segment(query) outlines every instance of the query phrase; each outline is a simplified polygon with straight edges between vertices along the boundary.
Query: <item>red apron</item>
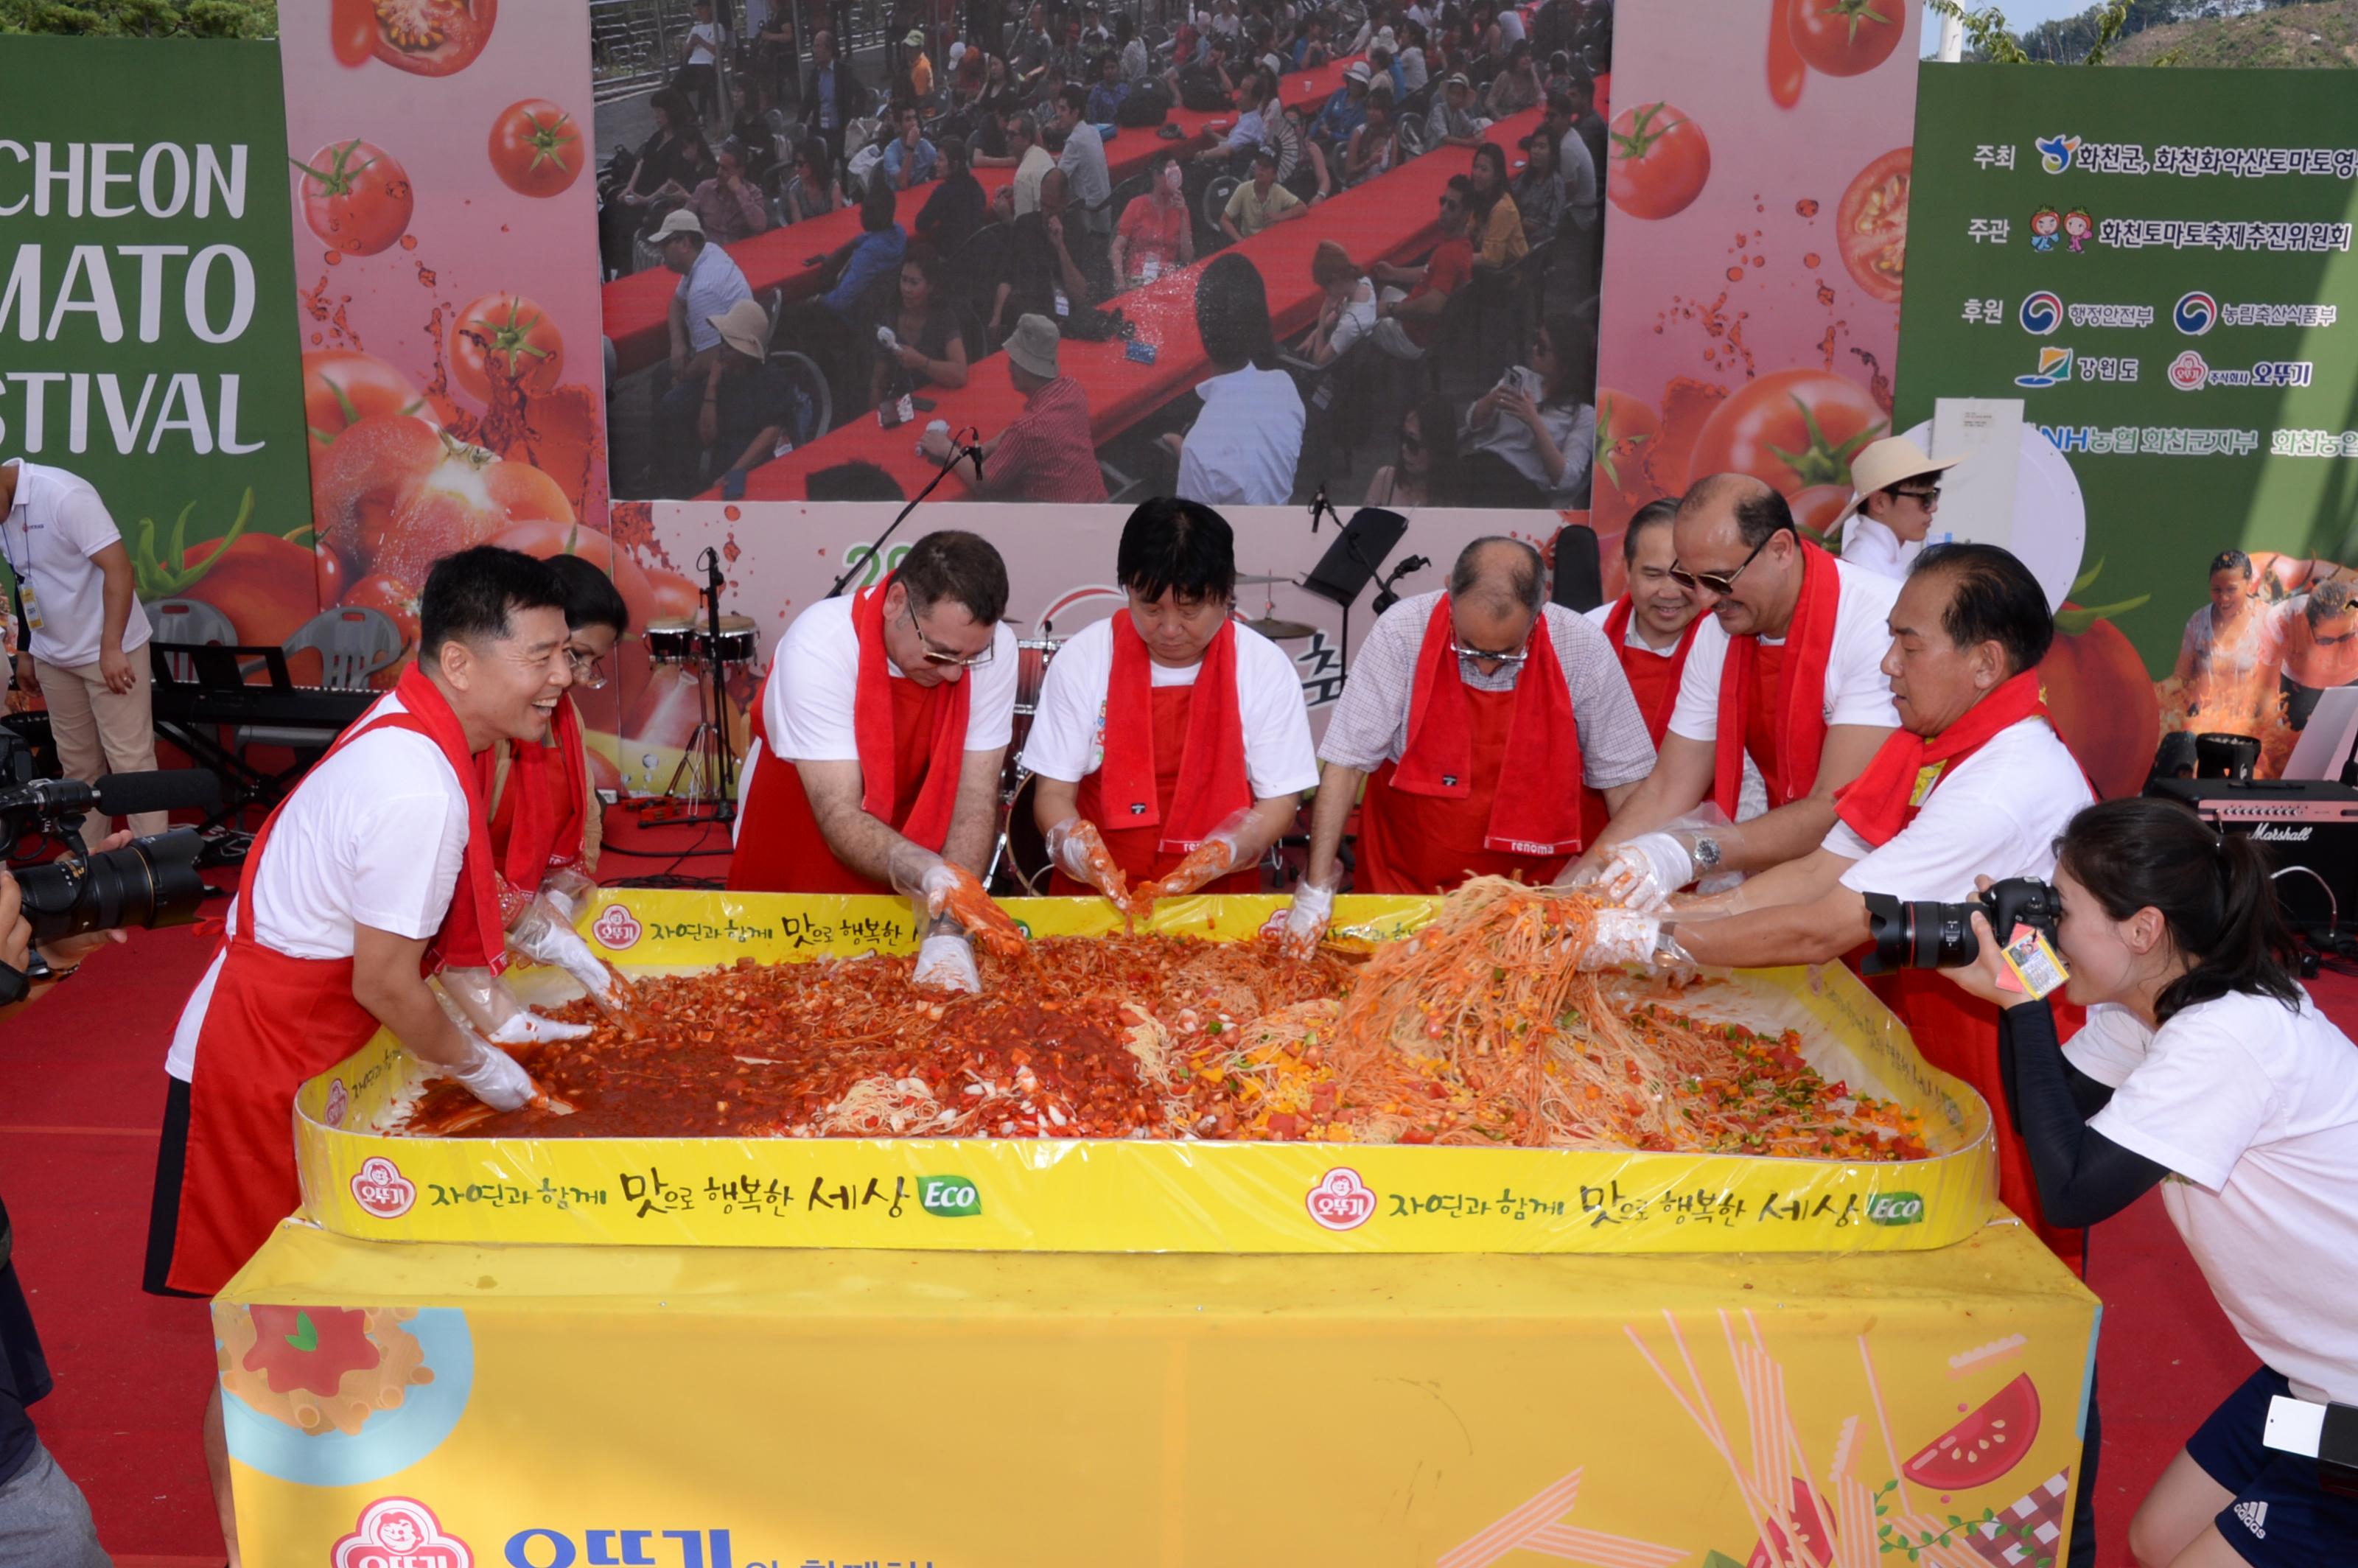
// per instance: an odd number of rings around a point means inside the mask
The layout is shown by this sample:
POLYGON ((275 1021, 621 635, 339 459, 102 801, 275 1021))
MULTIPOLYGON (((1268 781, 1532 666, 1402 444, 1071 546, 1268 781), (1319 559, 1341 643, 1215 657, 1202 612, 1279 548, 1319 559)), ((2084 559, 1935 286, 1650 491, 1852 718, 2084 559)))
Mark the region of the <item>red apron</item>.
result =
POLYGON ((1397 763, 1387 761, 1368 777, 1360 808, 1355 888, 1368 893, 1422 894, 1450 891, 1473 875, 1513 876, 1531 884, 1551 881, 1570 858, 1569 854, 1537 856, 1493 850, 1486 844, 1498 782, 1507 755, 1515 707, 1515 690, 1486 691, 1466 687, 1472 743, 1470 791, 1459 798, 1410 793, 1390 787, 1397 763))
MULTIPOLYGON (((1997 1008, 1992 1003, 1968 995, 1936 971, 1907 969, 1865 979, 1869 988, 1908 1027, 1925 1062, 1973 1086, 1989 1104, 1993 1119, 2001 1202, 2023 1220, 2058 1255, 2076 1269, 2082 1255, 2083 1231, 2053 1227, 2044 1220, 2028 1151, 2010 1114, 2000 1069, 1997 1008)), ((2053 1003, 2059 1038, 2069 1039, 2084 1022, 2083 1010, 2058 1000, 2053 1003)))
MULTIPOLYGON (((559 697, 549 744, 509 743, 512 758, 507 785, 493 806, 489 824, 498 869, 504 883, 528 898, 536 892, 552 870, 584 864, 588 814, 592 806, 579 712, 569 693, 559 697)), ((481 783, 488 795, 492 780, 494 752, 485 754, 481 783)))
MULTIPOLYGON (((257 871, 285 803, 280 803, 253 840, 242 872, 237 910, 239 928, 223 940, 224 957, 198 1036, 184 1174, 168 1285, 208 1296, 218 1292, 302 1200, 292 1150, 292 1106, 301 1085, 351 1054, 377 1033, 380 1022, 352 996, 352 959, 298 958, 262 946, 251 934, 257 871)), ((431 735, 413 715, 385 715, 341 737, 329 755, 368 730, 390 727, 431 735)))
POLYGON ((1782 773, 1775 734, 1785 646, 1762 643, 1752 657, 1752 698, 1746 706, 1746 722, 1743 744, 1761 773, 1771 809, 1789 803, 1782 787, 1782 773))
POLYGON ((1602 628, 1617 654, 1653 742, 1659 748, 1673 714, 1685 665, 1702 618, 1690 622, 1673 653, 1666 656, 1646 648, 1628 645, 1627 632, 1635 610, 1631 600, 1626 593, 1616 604, 1602 628))
MULTIPOLYGON (((1132 888, 1166 874, 1186 858, 1187 849, 1162 848, 1164 825, 1172 821, 1174 802, 1182 773, 1194 697, 1197 685, 1154 687, 1151 694, 1156 795, 1162 820, 1152 827, 1120 828, 1104 813, 1099 773, 1091 773, 1076 786, 1077 815, 1098 827, 1105 846, 1132 888)), ((1252 893, 1261 891, 1259 862, 1204 885, 1204 893, 1252 893)), ((1049 892, 1057 896, 1096 896, 1097 891, 1066 876, 1061 870, 1052 871, 1049 892)))
MULTIPOLYGON (((836 859, 819 829, 795 763, 773 752, 764 731, 765 697, 756 697, 752 732, 763 747, 742 793, 745 804, 727 885, 730 891, 891 894, 892 888, 857 874, 836 859)), ((925 782, 931 757, 934 701, 947 700, 954 688, 946 683, 928 688, 901 676, 890 679, 894 753, 894 795, 888 824, 903 832, 925 782)), ((941 842, 923 846, 939 852, 941 842)))

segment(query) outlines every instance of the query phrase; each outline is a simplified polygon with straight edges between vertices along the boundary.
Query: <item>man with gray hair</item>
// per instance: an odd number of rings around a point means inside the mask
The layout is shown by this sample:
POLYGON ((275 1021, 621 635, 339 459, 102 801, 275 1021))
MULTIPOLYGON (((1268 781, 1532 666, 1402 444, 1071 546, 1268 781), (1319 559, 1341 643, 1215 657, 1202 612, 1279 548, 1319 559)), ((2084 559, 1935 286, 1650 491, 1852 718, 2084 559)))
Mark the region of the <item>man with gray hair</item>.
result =
POLYGON ((1616 654, 1600 632, 1574 611, 1546 601, 1546 567, 1538 550, 1520 541, 1493 535, 1473 541, 1457 557, 1447 591, 1406 598, 1382 615, 1360 648, 1320 750, 1322 764, 1307 876, 1288 922, 1290 941, 1314 942, 1330 908, 1344 825, 1364 784, 1354 890, 1359 892, 1421 893, 1446 891, 1474 875, 1511 875, 1544 883, 1595 833, 1652 767, 1653 746, 1616 654))

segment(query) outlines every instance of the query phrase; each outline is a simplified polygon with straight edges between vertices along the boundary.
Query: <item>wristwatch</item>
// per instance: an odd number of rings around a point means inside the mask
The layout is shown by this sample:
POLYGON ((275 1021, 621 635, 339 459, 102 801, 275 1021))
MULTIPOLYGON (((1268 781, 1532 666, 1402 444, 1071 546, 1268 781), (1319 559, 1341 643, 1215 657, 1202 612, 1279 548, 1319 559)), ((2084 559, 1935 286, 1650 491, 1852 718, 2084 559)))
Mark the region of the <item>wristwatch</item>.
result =
POLYGON ((1695 837, 1689 851, 1698 874, 1713 871, 1720 866, 1723 857, 1720 844, 1715 838, 1708 835, 1695 837))

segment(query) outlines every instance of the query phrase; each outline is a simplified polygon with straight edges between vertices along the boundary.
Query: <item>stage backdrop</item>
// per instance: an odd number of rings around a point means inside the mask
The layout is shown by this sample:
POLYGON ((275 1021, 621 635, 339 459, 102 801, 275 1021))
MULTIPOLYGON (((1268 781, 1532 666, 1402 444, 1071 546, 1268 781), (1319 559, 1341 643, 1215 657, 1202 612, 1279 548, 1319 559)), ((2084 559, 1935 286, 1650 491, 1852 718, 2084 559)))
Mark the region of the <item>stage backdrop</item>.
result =
POLYGON ((143 599, 205 598, 223 611, 240 641, 279 641, 315 612, 289 254, 277 52, 269 43, 9 37, 0 40, 0 455, 65 467, 99 489, 133 553, 143 599))
POLYGON ((1919 154, 1928 178, 1917 231, 1923 238, 1907 305, 1900 422, 1931 417, 1937 397, 2021 398, 2026 418, 2065 456, 2085 497, 2088 537, 2079 599, 2110 612, 2108 688, 2121 703, 2142 704, 2145 676, 2160 677, 2159 716, 2166 728, 2231 729, 2261 735, 2272 767, 2290 748, 2273 680, 2226 680, 2205 691, 2171 680, 2188 614, 2204 606, 2209 560, 2228 546, 2255 554, 2264 601, 2296 594, 2358 561, 2353 500, 2358 446, 2358 341, 2341 313, 2358 306, 2358 269, 2351 256, 2358 166, 2358 104, 2330 73, 2050 69, 1926 67, 1920 105, 1919 154))
MULTIPOLYGON (((1014 507, 968 502, 926 506, 876 552, 872 546, 901 508, 885 503, 726 503, 704 502, 622 503, 612 510, 616 542, 622 552, 691 565, 708 548, 716 551, 725 576, 721 608, 755 622, 758 655, 732 670, 729 691, 733 731, 740 743, 768 659, 785 626, 856 562, 850 589, 871 585, 925 532, 948 527, 973 529, 990 538, 1006 559, 1011 593, 1006 615, 1023 639, 1064 640, 1125 602, 1113 573, 1116 541, 1130 509, 1123 506, 1014 507)), ((1345 619, 1340 608, 1297 587, 1338 536, 1331 523, 1314 535, 1306 514, 1291 508, 1243 508, 1225 512, 1235 529, 1239 577, 1279 580, 1239 582, 1237 612, 1251 621, 1273 616, 1307 629, 1306 635, 1279 637, 1279 644, 1294 659, 1318 732, 1342 687, 1345 619)), ((644 645, 633 641, 620 651, 622 718, 617 758, 623 779, 636 788, 663 789, 703 710, 696 671, 679 665, 650 663, 644 645)), ((1477 536, 1506 532, 1547 549, 1558 520, 1547 514, 1540 529, 1512 528, 1519 516, 1491 510, 1423 510, 1412 514, 1406 536, 1382 565, 1387 575, 1417 556, 1428 564, 1396 576, 1401 596, 1440 589, 1459 550, 1477 536)), ((1374 620, 1371 589, 1359 594, 1348 618, 1349 647, 1355 651, 1374 620)), ((1025 693, 1036 691, 1040 661, 1026 655, 1025 693)))
MULTIPOLYGON (((416 636, 416 597, 428 562, 451 549, 492 541, 544 556, 568 549, 609 565, 591 145, 589 30, 585 6, 456 0, 426 9, 414 27, 407 9, 287 0, 280 6, 287 160, 275 165, 293 200, 294 290, 302 308, 303 392, 320 556, 315 603, 376 608, 395 622, 407 655, 416 636)), ((583 696, 592 728, 611 732, 616 717, 612 689, 583 696)), ((655 611, 649 584, 622 576, 640 622, 655 611)))
POLYGON ((1682 492, 1692 476, 1731 470, 1753 472, 1785 493, 1804 524, 1825 525, 1848 500, 1848 458, 1866 442, 1888 432, 1911 183, 1910 150, 1922 6, 1915 0, 1893 0, 1852 18, 1804 0, 1689 0, 1678 5, 1624 5, 1617 11, 1593 515, 1606 547, 1608 589, 1622 583, 1615 546, 1628 516, 1649 499, 1682 492))

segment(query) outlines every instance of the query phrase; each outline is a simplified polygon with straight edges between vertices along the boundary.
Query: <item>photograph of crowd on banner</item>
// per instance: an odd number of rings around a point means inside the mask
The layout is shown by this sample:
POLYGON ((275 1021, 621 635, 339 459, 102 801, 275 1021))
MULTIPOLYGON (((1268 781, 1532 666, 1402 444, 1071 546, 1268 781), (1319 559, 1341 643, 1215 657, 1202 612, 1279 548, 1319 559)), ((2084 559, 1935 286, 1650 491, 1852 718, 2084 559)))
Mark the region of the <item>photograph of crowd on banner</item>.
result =
POLYGON ((1576 509, 1588 506, 1609 112, 1610 5, 1551 5, 1395 4, 1341 11, 1234 0, 867 6, 718 0, 594 24, 600 254, 611 363, 613 493, 636 499, 888 500, 915 494, 957 447, 977 446, 938 493, 996 502, 1083 503, 1172 493, 1214 504, 1355 503, 1576 509))

